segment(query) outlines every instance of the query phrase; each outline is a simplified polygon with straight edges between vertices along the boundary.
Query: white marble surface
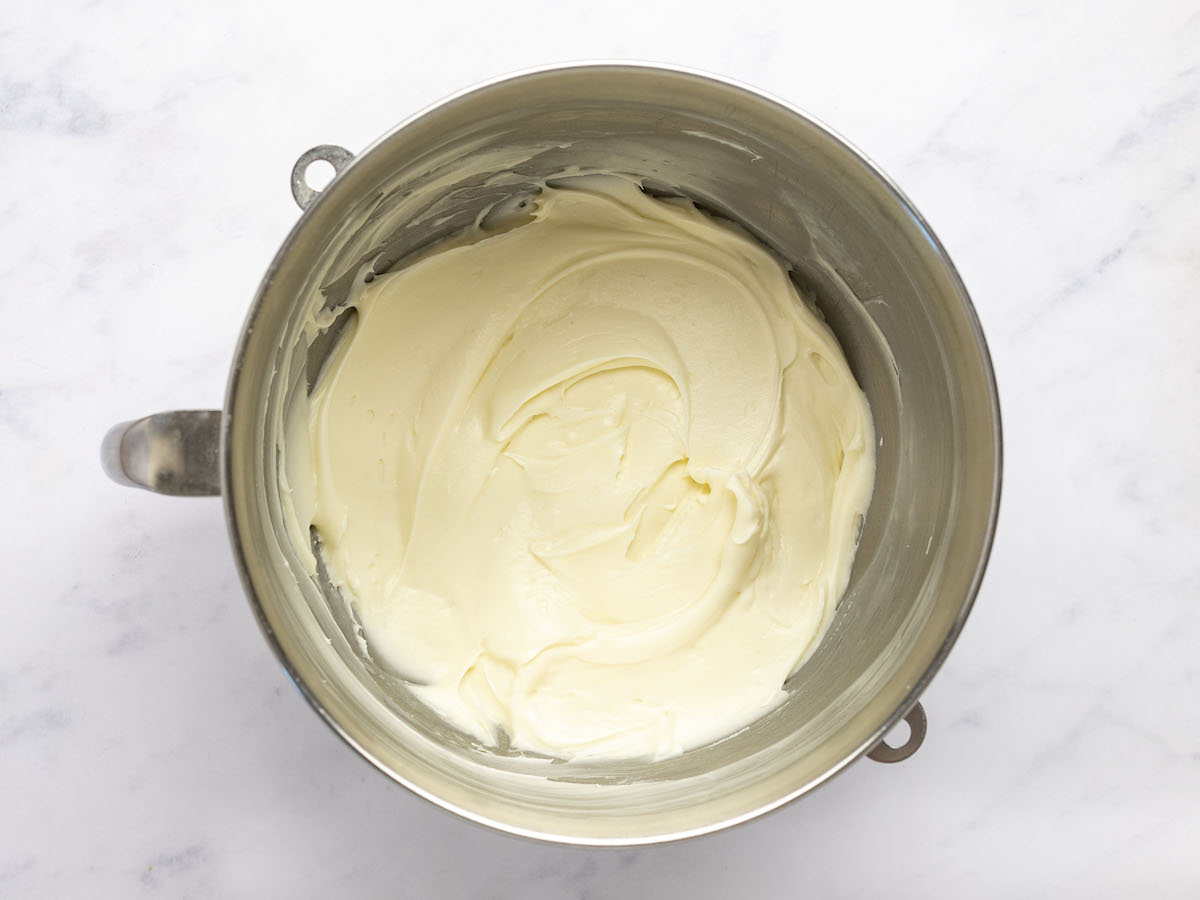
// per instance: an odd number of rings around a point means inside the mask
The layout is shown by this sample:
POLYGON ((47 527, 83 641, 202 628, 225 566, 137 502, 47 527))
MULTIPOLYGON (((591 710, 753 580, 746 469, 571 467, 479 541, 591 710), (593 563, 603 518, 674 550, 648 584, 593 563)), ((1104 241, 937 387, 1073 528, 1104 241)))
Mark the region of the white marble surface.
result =
POLYGON ((1196 896, 1200 886, 1200 170, 1200 13, 1194 3, 1060 3, 690 4, 652 2, 399 4, 68 2, 6 5, 0 32, 0 434, 4 608, 0 637, 0 896, 365 896, 525 898, 659 896, 1196 896), (588 57, 647 58, 703 67, 757 84, 805 106, 865 148, 904 186, 944 239, 974 296, 994 353, 1005 417, 1008 462, 1001 523, 989 574, 967 630, 925 699, 931 734, 917 757, 897 767, 861 763, 810 798, 733 832, 663 848, 614 853, 558 848, 511 839, 457 821, 387 782, 336 740, 290 686, 259 634, 238 585, 217 500, 175 501, 110 485, 97 467, 97 442, 110 422, 159 409, 219 403, 233 343, 260 273, 296 216, 286 179, 298 153, 323 141, 358 149, 407 113, 469 82, 532 64, 588 57))

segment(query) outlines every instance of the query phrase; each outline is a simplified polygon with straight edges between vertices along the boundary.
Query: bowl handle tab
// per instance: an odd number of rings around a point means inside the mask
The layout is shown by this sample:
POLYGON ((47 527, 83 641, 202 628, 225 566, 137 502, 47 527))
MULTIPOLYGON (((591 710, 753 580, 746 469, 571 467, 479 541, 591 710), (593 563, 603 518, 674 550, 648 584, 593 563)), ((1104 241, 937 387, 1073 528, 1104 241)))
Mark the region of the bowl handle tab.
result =
POLYGON ((894 747, 882 740, 871 750, 867 753, 867 757, 874 761, 884 763, 893 763, 905 760, 914 754, 922 744, 926 734, 927 726, 927 719, 921 703, 916 702, 903 717, 909 726, 910 732, 908 737, 904 744, 898 747, 894 747))
POLYGON ((307 181, 308 168, 315 162, 327 162, 334 168, 334 178, 353 160, 353 154, 345 148, 335 145, 319 145, 307 151, 299 157, 292 170, 290 179, 292 196, 301 210, 305 210, 312 204, 327 185, 320 188, 314 188, 307 181))

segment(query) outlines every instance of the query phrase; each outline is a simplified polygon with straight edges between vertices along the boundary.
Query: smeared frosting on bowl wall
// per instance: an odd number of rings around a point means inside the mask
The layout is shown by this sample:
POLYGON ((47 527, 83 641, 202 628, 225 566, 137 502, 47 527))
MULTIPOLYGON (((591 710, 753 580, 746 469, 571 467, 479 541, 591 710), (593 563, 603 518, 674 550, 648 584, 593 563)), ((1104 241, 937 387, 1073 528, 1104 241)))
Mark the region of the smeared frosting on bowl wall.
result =
POLYGON ((414 693, 453 725, 491 746, 504 734, 514 748, 565 758, 664 758, 736 732, 782 702, 784 681, 820 642, 848 580, 861 521, 872 495, 875 447, 870 409, 831 332, 801 299, 780 262, 746 234, 681 202, 655 201, 626 179, 597 176, 542 190, 507 230, 470 233, 391 273, 358 280, 345 303, 357 313, 303 405, 289 418, 284 448, 287 489, 297 535, 314 528, 330 577, 358 612, 371 657, 412 684, 414 693))

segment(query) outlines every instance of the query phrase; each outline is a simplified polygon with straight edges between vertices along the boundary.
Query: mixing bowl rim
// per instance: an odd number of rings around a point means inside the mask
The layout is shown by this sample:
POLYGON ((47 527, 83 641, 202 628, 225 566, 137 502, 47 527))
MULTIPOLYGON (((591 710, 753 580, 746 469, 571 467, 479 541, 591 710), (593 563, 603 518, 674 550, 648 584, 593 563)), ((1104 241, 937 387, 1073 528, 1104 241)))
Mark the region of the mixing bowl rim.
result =
MULTIPOLYGON (((875 162, 851 142, 813 115, 771 93, 727 77, 684 66, 652 62, 600 59, 530 67, 476 83, 422 108, 384 133, 349 162, 348 171, 400 132, 438 110, 500 85, 560 72, 624 70, 631 74, 682 76, 733 89, 768 102, 805 121, 863 163, 928 240, 958 294, 983 363, 994 436, 995 467, 986 529, 979 557, 960 610, 933 659, 893 713, 854 750, 819 775, 776 798, 736 815, 680 831, 600 838, 543 831, 510 823, 449 801, 392 769, 356 740, 312 692, 286 654, 259 598, 245 553, 233 494, 232 413, 240 385, 246 351, 268 290, 303 229, 333 183, 301 214, 278 250, 259 285, 249 309, 235 351, 225 398, 220 441, 222 492, 227 525, 239 576, 261 631, 290 680, 322 720, 347 744, 385 775, 422 798, 469 821, 515 836, 564 845, 628 847, 672 842, 724 830, 771 812, 824 784, 870 750, 912 708, 942 666, 973 608, 992 550, 998 518, 1003 468, 1002 426, 997 384, 989 350, 975 307, 950 256, 918 210, 899 187, 875 162)), ((342 180, 344 169, 334 181, 342 180)))

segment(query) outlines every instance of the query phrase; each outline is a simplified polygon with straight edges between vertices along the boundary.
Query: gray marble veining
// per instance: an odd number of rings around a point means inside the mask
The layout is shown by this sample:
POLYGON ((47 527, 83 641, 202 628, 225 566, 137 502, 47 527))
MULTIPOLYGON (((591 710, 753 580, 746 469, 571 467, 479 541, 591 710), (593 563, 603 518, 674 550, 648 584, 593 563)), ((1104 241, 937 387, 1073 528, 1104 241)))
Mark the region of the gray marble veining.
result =
POLYGON ((1190 3, 825 4, 677 5, 644 0, 573 7, 543 2, 400 7, 394 4, 69 3, 9 5, 0 31, 0 463, 3 469, 4 627, 0 629, 0 896, 369 896, 538 898, 672 896, 1195 896, 1200 874, 1200 479, 1195 458, 1200 442, 1200 15, 1190 3), (216 501, 171 501, 108 484, 95 461, 99 438, 111 422, 161 409, 218 403, 241 318, 259 277, 296 215, 286 184, 293 159, 318 142, 360 147, 411 111, 474 80, 536 63, 590 57, 637 57, 695 65, 749 81, 806 107, 863 147, 906 189, 945 241, 974 297, 994 352, 1006 426, 1005 494, 993 563, 968 628, 925 699, 931 732, 921 752, 900 767, 859 765, 800 803, 729 833, 658 849, 602 853, 529 844, 459 822, 382 779, 319 724, 273 660, 240 593, 216 501))

